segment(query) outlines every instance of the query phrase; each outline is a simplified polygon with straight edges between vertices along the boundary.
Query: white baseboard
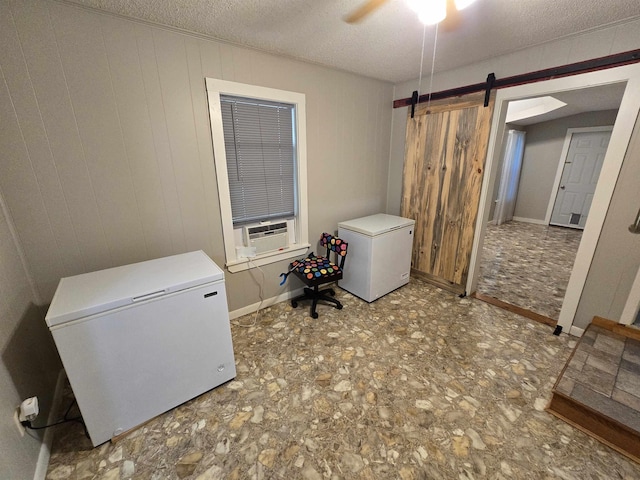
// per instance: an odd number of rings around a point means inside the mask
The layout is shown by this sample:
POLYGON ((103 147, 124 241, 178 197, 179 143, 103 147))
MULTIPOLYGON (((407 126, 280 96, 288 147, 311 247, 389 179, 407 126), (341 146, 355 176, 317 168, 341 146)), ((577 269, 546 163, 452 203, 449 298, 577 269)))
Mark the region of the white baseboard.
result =
POLYGON ((544 221, 546 220, 528 218, 520 217, 515 217, 514 215, 513 220, 515 221, 527 223, 538 224, 542 225, 546 225, 548 224, 544 221))
MULTIPOLYGON (((50 428, 45 430, 44 437, 41 446, 34 475, 34 480, 45 480, 49 464, 51 447, 52 445, 54 430, 50 428)), ((47 421, 47 425, 54 423, 56 420, 56 416, 60 410, 60 408, 66 376, 64 369, 61 369, 58 375, 51 407, 47 421)))
POLYGON ((274 297, 269 298, 264 300, 260 306, 261 302, 257 302, 255 303, 230 312, 230 320, 252 313, 258 310, 258 308, 265 308, 290 299, 294 297, 303 293, 304 289, 300 288, 295 290, 289 291, 274 297))
POLYGON ((569 330, 569 334, 574 336, 581 337, 584 333, 585 330, 581 328, 575 326, 571 326, 571 327, 569 330))

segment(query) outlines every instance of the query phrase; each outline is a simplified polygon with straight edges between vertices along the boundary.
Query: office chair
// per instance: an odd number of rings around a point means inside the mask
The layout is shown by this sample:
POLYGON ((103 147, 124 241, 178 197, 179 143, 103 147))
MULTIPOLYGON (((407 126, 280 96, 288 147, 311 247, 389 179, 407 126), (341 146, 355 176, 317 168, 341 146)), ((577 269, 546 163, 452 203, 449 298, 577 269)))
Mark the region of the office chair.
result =
POLYGON ((319 317, 316 308, 319 300, 334 304, 336 309, 342 309, 343 305, 334 298, 336 292, 330 288, 319 291, 319 287, 342 279, 348 243, 327 233, 323 233, 320 242, 321 246, 327 249, 326 257, 315 256, 312 252, 307 258, 291 262, 289 270, 308 286, 304 288, 304 293, 291 301, 292 308, 297 308, 299 301, 308 299, 312 300, 311 309, 311 317, 315 319, 319 317), (339 266, 330 261, 330 252, 334 252, 339 260, 339 266))

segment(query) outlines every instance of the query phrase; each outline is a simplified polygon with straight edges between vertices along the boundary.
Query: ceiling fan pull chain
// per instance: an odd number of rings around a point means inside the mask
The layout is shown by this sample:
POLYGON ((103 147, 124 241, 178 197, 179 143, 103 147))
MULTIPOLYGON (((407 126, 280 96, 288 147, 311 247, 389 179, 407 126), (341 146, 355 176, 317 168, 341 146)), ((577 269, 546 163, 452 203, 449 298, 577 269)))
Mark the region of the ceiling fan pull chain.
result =
POLYGON ((432 60, 431 73, 430 80, 429 93, 427 105, 427 110, 430 108, 431 96, 433 88, 433 81, 435 65, 436 52, 437 48, 438 28, 439 24, 436 24, 435 31, 434 44, 432 60))
POLYGON ((414 118, 415 107, 419 102, 419 92, 421 91, 422 73, 423 67, 424 51, 426 32, 426 23, 423 27, 423 34, 420 67, 419 76, 418 89, 412 93, 411 114, 411 118, 414 118))
POLYGON ((426 23, 423 27, 423 34, 422 45, 420 67, 419 75, 418 92, 422 91, 421 90, 422 75, 423 67, 424 52, 426 33, 426 23))

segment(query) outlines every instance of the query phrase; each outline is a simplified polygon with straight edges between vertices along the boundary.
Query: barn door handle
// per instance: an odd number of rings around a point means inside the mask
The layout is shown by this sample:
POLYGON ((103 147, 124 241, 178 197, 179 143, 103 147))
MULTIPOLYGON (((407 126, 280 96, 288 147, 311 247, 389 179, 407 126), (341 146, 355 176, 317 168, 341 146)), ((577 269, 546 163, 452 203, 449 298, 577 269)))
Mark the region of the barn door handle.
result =
POLYGON ((632 233, 636 234, 640 234, 640 210, 637 215, 633 224, 629 226, 629 231, 632 233))

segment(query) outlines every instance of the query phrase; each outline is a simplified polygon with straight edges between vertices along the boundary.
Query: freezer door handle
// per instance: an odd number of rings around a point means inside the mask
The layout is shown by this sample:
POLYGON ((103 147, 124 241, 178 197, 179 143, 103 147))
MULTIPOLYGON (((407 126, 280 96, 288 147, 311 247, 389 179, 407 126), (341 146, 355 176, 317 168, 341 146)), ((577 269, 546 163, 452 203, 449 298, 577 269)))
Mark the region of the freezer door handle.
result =
POLYGON ((135 303, 136 302, 142 301, 162 296, 166 293, 166 289, 153 292, 135 297, 131 300, 135 303))

